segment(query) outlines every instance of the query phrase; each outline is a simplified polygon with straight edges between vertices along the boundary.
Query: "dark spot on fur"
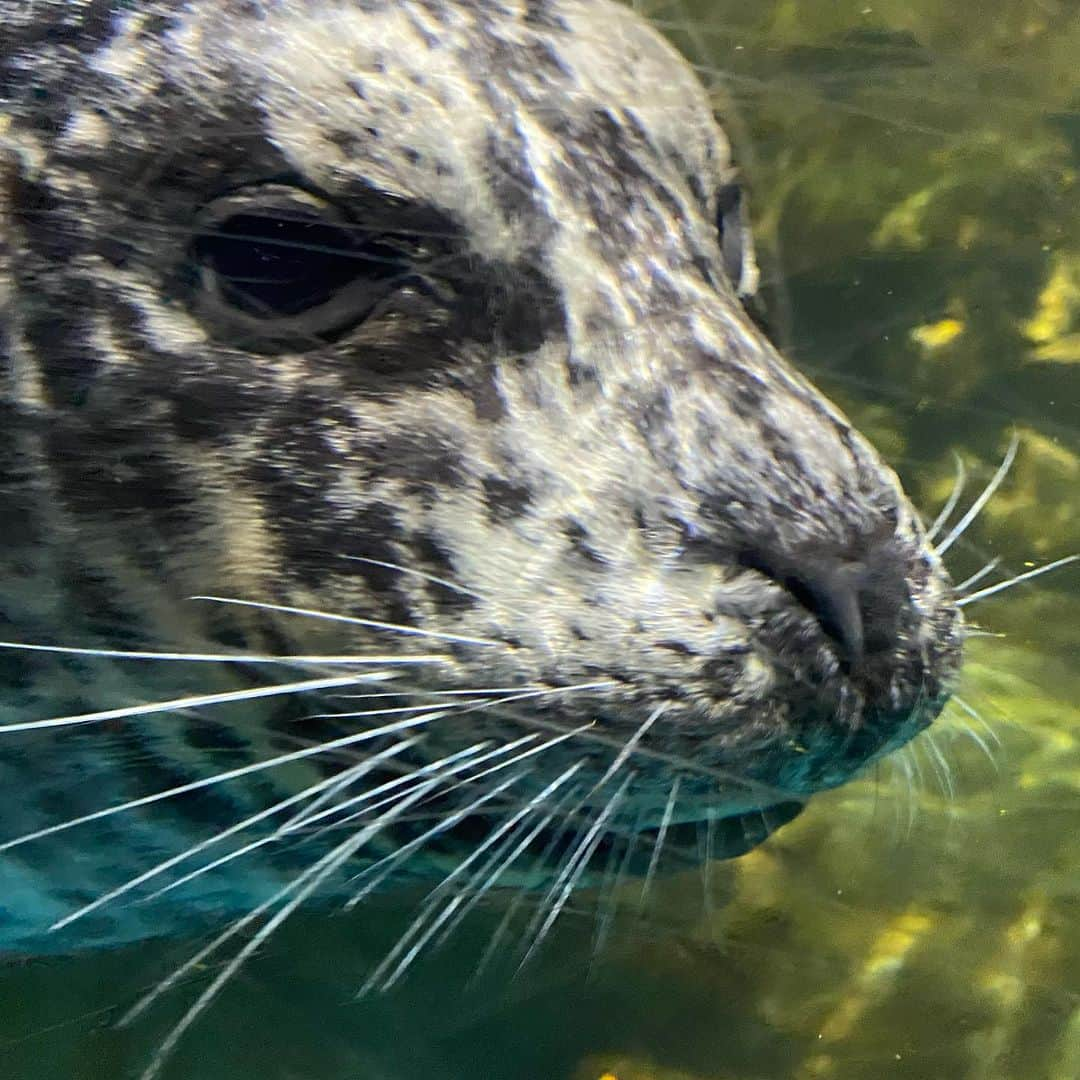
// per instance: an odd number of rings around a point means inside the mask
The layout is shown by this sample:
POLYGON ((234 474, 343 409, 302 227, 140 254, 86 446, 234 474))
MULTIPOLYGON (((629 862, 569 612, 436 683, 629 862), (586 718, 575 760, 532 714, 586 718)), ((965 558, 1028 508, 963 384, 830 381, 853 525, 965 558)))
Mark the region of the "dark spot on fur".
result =
POLYGON ((678 655, 687 656, 697 655, 695 651, 689 646, 682 642, 673 640, 663 640, 652 643, 654 648, 660 649, 672 652, 678 655))
POLYGON ((564 527, 563 532, 569 542, 571 549, 585 561, 595 566, 607 566, 607 561, 589 542, 589 534, 587 529, 579 522, 571 520, 564 527))
POLYGON ((521 516, 530 506, 534 492, 526 485, 515 483, 499 476, 487 475, 481 481, 485 498, 485 507, 491 520, 500 523, 507 523, 521 516))
MULTIPOLYGON (((77 408, 85 403, 101 363, 99 351, 90 343, 87 328, 79 323, 72 313, 78 311, 79 297, 69 297, 70 307, 44 309, 30 315, 25 324, 26 341, 39 358, 40 367, 52 404, 59 409, 77 408)), ((78 291, 85 293, 90 289, 81 286, 78 291)), ((89 303, 84 295, 82 303, 89 303)))
POLYGON ((588 386, 595 386, 599 384, 599 374, 595 365, 582 360, 572 354, 567 360, 567 376, 570 386, 576 388, 588 386))
POLYGON ((552 5, 546 0, 526 0, 524 23, 544 30, 568 33, 569 27, 565 19, 553 9, 552 5))
POLYGON ((419 563, 415 568, 450 583, 445 585, 437 581, 425 581, 424 586, 428 596, 438 610, 448 613, 460 612, 475 607, 478 603, 477 598, 464 591, 452 587, 458 576, 452 555, 437 536, 430 534, 415 534, 409 539, 410 548, 419 563))

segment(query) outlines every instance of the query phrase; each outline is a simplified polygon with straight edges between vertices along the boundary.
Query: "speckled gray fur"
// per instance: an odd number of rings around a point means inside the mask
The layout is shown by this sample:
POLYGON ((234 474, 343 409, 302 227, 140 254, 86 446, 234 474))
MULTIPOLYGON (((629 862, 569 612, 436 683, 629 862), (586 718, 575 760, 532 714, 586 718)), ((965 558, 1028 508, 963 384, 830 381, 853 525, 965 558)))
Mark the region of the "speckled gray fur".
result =
MULTIPOLYGON (((535 784, 587 753, 594 779, 660 704, 668 706, 645 733, 626 798, 640 827, 656 828, 676 774, 685 774, 676 820, 719 818, 804 798, 839 782, 931 722, 958 667, 960 623, 950 584, 896 478, 842 415, 784 361, 744 310, 730 257, 725 265, 718 197, 734 180, 730 148, 691 69, 639 16, 600 0, 234 0, 150 3, 0 1, 0 482, 6 507, 0 585, 1 637, 26 642, 150 649, 440 653, 444 660, 397 679, 401 693, 480 687, 606 685, 447 720, 428 741, 436 749, 595 722, 587 738, 535 759, 535 784), (309 211, 393 263, 393 274, 347 282, 316 311, 271 316, 229 301, 197 241, 253 205, 309 211), (361 616, 491 643, 457 643, 186 599, 204 593, 361 616)), ((5 836, 293 746, 298 729, 268 704, 194 715, 175 713, 105 728, 5 736, 0 821, 5 836)), ((265 671, 3 655, 5 717, 26 720, 259 682, 265 671)), ((144 823, 130 815, 92 852, 76 831, 10 852, 5 872, 38 893, 18 916, 25 933, 170 849, 159 833, 192 831, 187 809, 155 819, 140 852, 121 847, 144 823)), ((243 785, 233 808, 199 804, 211 824, 271 797, 243 785)), ((299 769, 274 783, 287 792, 321 773, 299 769)))

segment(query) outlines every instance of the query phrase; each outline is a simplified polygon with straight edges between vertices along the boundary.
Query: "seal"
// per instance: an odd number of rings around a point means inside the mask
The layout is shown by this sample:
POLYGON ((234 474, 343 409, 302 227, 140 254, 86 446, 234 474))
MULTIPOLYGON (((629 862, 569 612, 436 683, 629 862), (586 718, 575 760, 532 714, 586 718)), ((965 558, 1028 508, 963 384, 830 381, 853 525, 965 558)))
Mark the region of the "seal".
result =
MULTIPOLYGON (((572 890, 613 860, 646 879, 703 822, 716 857, 752 848, 817 792, 840 784, 929 725, 946 701, 959 664, 964 627, 948 573, 894 473, 832 404, 782 358, 745 308, 755 271, 731 149, 690 67, 635 13, 602 0, 165 0, 131 6, 114 0, 0 1, 0 477, 5 515, 0 613, 11 648, 2 654, 3 949, 36 952, 139 939, 202 916, 243 913, 272 927, 313 895, 362 895, 409 874, 436 884, 413 945, 448 925, 470 899, 513 881, 545 896, 526 949, 537 947, 572 890)), ((385 984, 408 962, 409 937, 376 974, 385 984)))

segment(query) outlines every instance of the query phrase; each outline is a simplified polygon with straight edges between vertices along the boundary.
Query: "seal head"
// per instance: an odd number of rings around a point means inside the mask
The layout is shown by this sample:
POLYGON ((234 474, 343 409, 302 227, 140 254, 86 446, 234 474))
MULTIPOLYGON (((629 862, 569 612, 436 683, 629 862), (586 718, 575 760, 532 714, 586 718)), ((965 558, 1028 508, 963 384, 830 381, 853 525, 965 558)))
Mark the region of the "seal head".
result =
POLYGON ((446 719, 432 741, 442 751, 476 737, 583 728, 582 738, 536 760, 532 783, 541 787, 574 759, 595 783, 626 748, 634 769, 622 795, 643 828, 658 826, 676 774, 684 777, 675 819, 728 818, 801 802, 909 739, 939 713, 959 664, 961 632, 951 584, 897 478, 839 411, 779 355, 742 306, 753 263, 740 238, 731 150, 687 64, 632 11, 597 0, 196 0, 142 4, 2 3, 0 162, 5 484, 26 532, 5 589, 39 597, 26 636, 158 648, 211 642, 305 654, 332 647, 442 657, 396 684, 404 697, 494 687, 528 690, 515 703, 446 719), (368 619, 352 625, 247 607, 185 603, 197 593, 368 619))

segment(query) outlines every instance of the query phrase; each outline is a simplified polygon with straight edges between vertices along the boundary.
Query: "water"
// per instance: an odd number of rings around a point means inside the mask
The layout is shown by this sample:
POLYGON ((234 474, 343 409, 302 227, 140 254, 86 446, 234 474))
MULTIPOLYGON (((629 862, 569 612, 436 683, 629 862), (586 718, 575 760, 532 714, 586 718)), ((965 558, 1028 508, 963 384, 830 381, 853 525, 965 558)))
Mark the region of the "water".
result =
MULTIPOLYGON (((977 606, 979 623, 1006 636, 973 642, 961 696, 982 720, 953 707, 933 737, 866 780, 823 798, 751 856, 660 883, 643 919, 628 896, 596 961, 594 910, 583 897, 532 970, 516 981, 468 978, 502 911, 483 912, 397 992, 359 1005, 349 1000, 364 972, 408 922, 408 904, 383 901, 354 917, 301 916, 225 993, 164 1072, 171 1080, 601 1080, 862 1080, 961 1077, 973 1080, 1076 1080, 1080 1067, 1080 572, 1075 567, 977 606)), ((978 482, 986 482, 1015 428, 1022 446, 1012 477, 950 559, 958 579, 999 555, 1006 573, 1080 549, 1080 13, 1074 3, 1033 0, 858 2, 706 0, 648 8, 708 74, 723 71, 716 98, 741 136, 763 246, 772 321, 792 354, 882 448, 930 515, 947 495, 959 451, 978 482)), ((29 1080, 115 1080, 137 1074, 197 987, 189 986, 129 1031, 112 1025, 125 1006, 190 954, 196 943, 174 941, 74 959, 10 963, 0 971, 0 1076, 29 1080)))

